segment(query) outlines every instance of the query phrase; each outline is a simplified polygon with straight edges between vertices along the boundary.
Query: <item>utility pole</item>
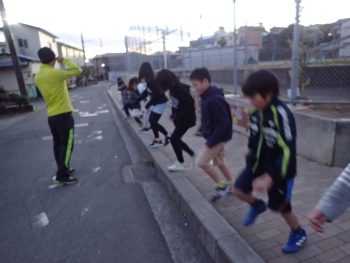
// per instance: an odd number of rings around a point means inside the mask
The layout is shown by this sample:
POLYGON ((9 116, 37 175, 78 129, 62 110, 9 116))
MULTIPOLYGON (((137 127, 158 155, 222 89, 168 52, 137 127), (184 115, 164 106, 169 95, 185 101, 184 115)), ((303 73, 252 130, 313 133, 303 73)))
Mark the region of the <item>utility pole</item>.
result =
POLYGON ((237 32, 236 25, 236 0, 233 0, 233 10, 234 22, 233 41, 233 92, 234 94, 238 94, 238 84, 237 75, 238 77, 237 70, 238 63, 237 60, 237 37, 236 30, 237 32))
POLYGON ((9 48, 12 61, 15 70, 17 81, 21 95, 26 96, 27 96, 27 92, 19 61, 18 58, 16 50, 14 45, 11 31, 7 21, 5 8, 4 5, 3 0, 0 0, 0 11, 3 23, 3 28, 5 37, 9 48))
POLYGON ((169 33, 165 31, 167 30, 162 30, 162 34, 163 48, 163 54, 164 64, 164 68, 167 69, 168 67, 167 59, 166 46, 166 35, 169 33))
POLYGON ((201 54, 201 67, 204 67, 204 48, 203 33, 203 24, 202 17, 203 19, 202 13, 200 16, 201 30, 200 46, 201 54))
POLYGON ((86 67, 86 60, 85 47, 85 43, 83 35, 83 33, 81 33, 81 42, 83 53, 83 57, 84 61, 83 63, 85 69, 86 67))
POLYGON ((298 79, 299 72, 299 68, 300 54, 299 50, 300 34, 300 28, 299 24, 300 20, 300 6, 301 0, 295 0, 296 4, 296 14, 294 27, 293 38, 292 60, 292 65, 291 82, 290 86, 291 92, 291 101, 293 105, 296 105, 297 101, 297 91, 299 87, 299 77, 298 79))

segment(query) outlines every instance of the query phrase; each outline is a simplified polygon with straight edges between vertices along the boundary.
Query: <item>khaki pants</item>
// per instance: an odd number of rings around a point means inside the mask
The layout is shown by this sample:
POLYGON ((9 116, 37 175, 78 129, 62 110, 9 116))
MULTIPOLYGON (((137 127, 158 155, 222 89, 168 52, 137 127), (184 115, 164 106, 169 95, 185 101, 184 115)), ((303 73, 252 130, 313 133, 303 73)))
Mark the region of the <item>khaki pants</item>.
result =
POLYGON ((209 164, 212 159, 215 166, 220 166, 224 164, 225 162, 225 148, 226 142, 221 142, 214 146, 215 147, 209 148, 207 145, 202 151, 198 158, 197 163, 199 167, 209 164))

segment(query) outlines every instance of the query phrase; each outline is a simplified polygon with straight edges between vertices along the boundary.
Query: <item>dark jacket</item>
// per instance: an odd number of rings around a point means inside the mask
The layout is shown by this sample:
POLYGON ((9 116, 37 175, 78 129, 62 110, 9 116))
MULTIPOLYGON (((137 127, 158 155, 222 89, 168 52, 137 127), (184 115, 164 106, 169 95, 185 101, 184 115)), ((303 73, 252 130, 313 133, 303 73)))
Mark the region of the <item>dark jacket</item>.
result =
POLYGON ((296 173, 296 136, 297 138, 295 120, 293 115, 289 108, 281 101, 278 99, 274 99, 270 106, 263 111, 261 116, 263 118, 260 122, 260 128, 263 132, 263 140, 260 148, 260 152, 257 152, 257 159, 258 165, 262 165, 272 177, 276 184, 286 181, 287 179, 295 177, 296 173))
POLYGON ((141 105, 140 102, 136 103, 140 95, 138 91, 136 90, 132 90, 134 91, 129 92, 129 99, 132 104, 134 110, 135 109, 141 109, 141 105))
POLYGON ((258 157, 259 145, 261 145, 260 148, 261 148, 263 142, 262 125, 261 120, 262 122, 262 112, 258 111, 259 110, 255 110, 250 114, 249 121, 249 128, 248 149, 248 153, 246 157, 246 166, 254 172, 256 172, 256 171, 258 167, 258 157))
POLYGON ((150 108, 148 107, 153 106, 160 104, 162 104, 168 101, 168 99, 165 94, 165 92, 161 90, 160 86, 158 84, 155 80, 150 80, 152 81, 147 82, 147 90, 150 97, 150 99, 146 105, 146 108, 150 108))
POLYGON ((232 121, 231 111, 229 106, 225 99, 223 91, 214 86, 210 86, 201 96, 201 125, 203 136, 206 140, 207 146, 211 148, 217 144, 222 142, 226 142, 232 139, 233 130, 232 121))
POLYGON ((195 126, 196 122, 196 118, 194 100, 190 93, 190 86, 180 83, 179 87, 175 87, 170 90, 170 96, 172 103, 172 118, 174 122, 175 126, 182 125, 182 126, 191 127, 195 126))

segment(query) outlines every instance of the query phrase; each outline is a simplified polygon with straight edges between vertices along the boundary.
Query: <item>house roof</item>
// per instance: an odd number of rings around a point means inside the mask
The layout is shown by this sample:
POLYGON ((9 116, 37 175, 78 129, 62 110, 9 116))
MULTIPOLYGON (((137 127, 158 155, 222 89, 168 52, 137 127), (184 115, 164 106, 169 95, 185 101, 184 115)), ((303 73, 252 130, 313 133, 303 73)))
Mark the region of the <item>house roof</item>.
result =
MULTIPOLYGON (((41 62, 36 58, 35 58, 28 56, 22 55, 18 55, 19 61, 20 66, 27 66, 29 62, 41 62)), ((13 62, 10 60, 6 61, 0 61, 0 68, 13 68, 13 62)), ((5 52, 7 53, 2 53, 0 54, 0 58, 5 56, 10 57, 10 53, 9 53, 5 52)))
MULTIPOLYGON (((23 61, 34 62, 39 62, 41 61, 37 58, 33 57, 20 54, 17 55, 19 59, 23 61)), ((0 53, 0 57, 3 56, 11 56, 11 54, 7 52, 3 52, 5 53, 0 53)))
MULTIPOLYGON (((30 28, 40 31, 52 37, 57 39, 59 37, 46 30, 42 28, 30 25, 23 23, 18 23, 18 25, 24 26, 30 28)), ((3 28, 3 27, 1 27, 0 29, 2 32, 3 28)))

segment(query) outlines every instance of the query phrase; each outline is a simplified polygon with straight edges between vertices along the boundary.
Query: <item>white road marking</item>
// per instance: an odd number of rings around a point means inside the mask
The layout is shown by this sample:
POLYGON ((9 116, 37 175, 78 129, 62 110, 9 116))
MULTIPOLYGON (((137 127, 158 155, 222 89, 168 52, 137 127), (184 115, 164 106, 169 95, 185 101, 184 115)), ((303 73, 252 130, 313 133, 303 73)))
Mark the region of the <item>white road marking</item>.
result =
POLYGON ((77 128, 82 127, 86 127, 90 125, 87 123, 78 123, 80 124, 75 124, 76 129, 77 128))
POLYGON ((109 110, 100 110, 95 113, 99 114, 109 113, 109 110))
POLYGON ((53 139, 52 135, 50 135, 42 137, 42 140, 45 141, 52 140, 53 139))
POLYGON ((43 212, 37 215, 33 218, 33 226, 38 227, 44 227, 48 225, 49 224, 49 220, 45 212, 43 212))
POLYGON ((96 113, 90 113, 86 112, 88 113, 79 113, 79 116, 82 117, 95 117, 99 115, 96 113))
POLYGON ((102 168, 99 166, 95 168, 92 170, 96 173, 97 172, 102 168))
POLYGON ((74 109, 73 112, 79 112, 81 110, 77 109, 74 109))
POLYGON ((82 104, 86 104, 90 103, 90 100, 82 100, 78 103, 82 104))

